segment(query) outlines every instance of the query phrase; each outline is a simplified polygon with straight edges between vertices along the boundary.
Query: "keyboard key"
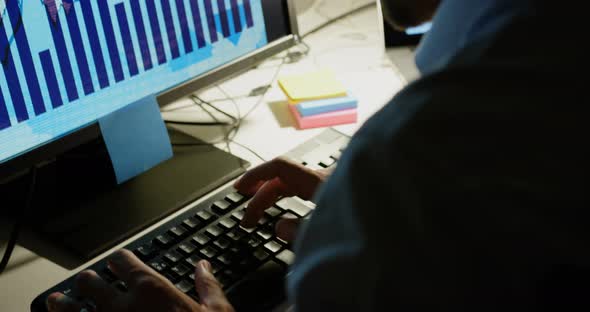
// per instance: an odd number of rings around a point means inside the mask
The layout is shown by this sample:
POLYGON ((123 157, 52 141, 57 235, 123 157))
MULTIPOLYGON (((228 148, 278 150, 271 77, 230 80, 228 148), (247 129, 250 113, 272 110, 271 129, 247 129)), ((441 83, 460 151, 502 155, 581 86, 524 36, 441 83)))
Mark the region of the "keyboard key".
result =
POLYGON ((192 244, 188 243, 183 243, 178 247, 178 251, 186 256, 190 255, 190 254, 194 253, 197 248, 192 244))
POLYGON ((265 241, 271 238, 274 234, 272 230, 266 227, 264 227, 256 231, 256 234, 264 241, 265 241))
POLYGON ((300 201, 295 198, 290 197, 288 198, 284 198, 280 200, 280 201, 276 203, 276 206, 284 210, 286 210, 290 211, 294 213, 298 216, 300 217, 304 217, 308 215, 311 211, 312 209, 300 201))
POLYGON ((232 214, 232 218, 238 222, 240 222, 243 218, 245 214, 245 210, 243 209, 235 211, 232 214))
POLYGON ((336 161, 332 158, 331 157, 323 160, 319 163, 319 166, 323 168, 327 168, 330 167, 336 163, 336 161))
POLYGON ((160 273, 162 273, 168 269, 169 267, 168 263, 165 262, 160 260, 161 261, 154 261, 150 262, 149 266, 153 268, 156 271, 160 273))
POLYGON ((182 239, 184 236, 188 234, 188 232, 184 227, 178 226, 174 226, 176 227, 171 228, 168 232, 169 235, 177 239, 178 240, 182 239))
POLYGON ((183 256, 179 253, 173 250, 168 252, 164 255, 164 259, 173 264, 174 264, 182 260, 183 256))
POLYGON ((230 268, 225 268, 227 269, 222 270, 222 274, 227 276, 234 280, 240 277, 240 274, 236 271, 230 268))
POLYGON ((216 275, 222 270, 222 266, 217 262, 210 262, 211 264, 212 270, 211 272, 215 275, 216 275))
POLYGON ((223 234, 224 230, 217 225, 213 225, 209 227, 208 227, 206 231, 207 234, 213 238, 219 237, 219 236, 223 234))
POLYGON ((210 222, 214 220, 216 218, 211 213, 205 210, 201 210, 194 216, 198 219, 204 222, 210 222))
POLYGON ((223 237, 219 237, 214 243, 214 246, 218 247, 220 250, 224 250, 228 248, 231 244, 231 241, 223 237))
POLYGON ((185 294, 189 292, 194 288, 193 284, 185 280, 183 280, 176 284, 175 283, 175 287, 185 294))
POLYGON ((231 206, 231 204, 225 200, 219 200, 214 203, 211 208, 213 211, 221 215, 222 215, 229 211, 229 209, 231 206))
POLYGON ((159 249, 154 246, 151 244, 146 244, 141 246, 134 251, 134 254, 144 262, 149 260, 156 256, 159 252, 159 249))
POLYGON ((203 246, 207 244, 210 240, 210 237, 201 233, 192 237, 191 241, 196 245, 199 246, 203 246))
POLYGON ((272 219, 279 216, 282 212, 282 211, 275 207, 269 207, 265 212, 266 215, 268 216, 272 219))
POLYGON ((258 225, 261 226, 268 224, 270 221, 270 219, 266 216, 262 216, 260 220, 258 221, 258 225))
POLYGON ((252 236, 254 237, 250 237, 246 240, 246 244, 251 248, 255 248, 261 245, 262 243, 262 242, 259 238, 252 236))
POLYGON ((153 241, 153 243, 165 248, 170 247, 174 242, 174 238, 167 234, 160 234, 162 235, 158 235, 153 241))
POLYGON ((274 254, 281 250, 282 249, 282 245, 275 241, 271 241, 267 243, 264 246, 266 249, 268 251, 273 254, 274 254))
POLYGON ((196 268, 198 262, 202 260, 199 256, 195 255, 193 255, 185 260, 185 262, 189 265, 193 267, 191 268, 196 268))
POLYGON ((178 279, 175 275, 170 272, 164 272, 162 275, 168 280, 173 283, 175 283, 179 280, 178 279))
POLYGON ((236 225, 237 227, 237 222, 229 218, 224 218, 219 222, 219 226, 227 230, 234 228, 236 225))
POLYGON ((244 198, 244 196, 236 192, 237 193, 232 193, 228 194, 225 198, 225 200, 233 204, 237 204, 243 200, 244 198))
POLYGON ((186 228, 193 231, 199 229, 202 225, 202 221, 192 218, 187 218, 189 219, 185 219, 182 223, 186 228))
POLYGON ((288 265, 290 265, 294 262, 295 258, 295 254, 291 251, 286 249, 282 251, 275 257, 279 260, 288 265))
POLYGON ((262 262, 263 261, 267 259, 270 255, 270 254, 263 249, 260 248, 256 250, 253 255, 254 255, 255 258, 262 262))
POLYGON ((180 264, 176 266, 174 266, 171 270, 171 271, 177 278, 181 278, 188 274, 189 274, 190 270, 189 268, 181 264, 180 264))
POLYGON ((226 253, 221 255, 216 258, 217 260, 225 265, 231 265, 233 262, 233 258, 230 254, 226 253))
POLYGON ((336 161, 340 160, 341 156, 342 156, 342 152, 341 151, 337 151, 333 153, 330 157, 336 161))
POLYGON ((252 233, 257 229, 255 228, 247 228, 240 226, 239 228, 246 233, 252 233))
POLYGON ((291 212, 288 212, 286 213, 281 216, 281 218, 290 219, 299 219, 299 217, 291 212))
POLYGON ((246 235, 246 233, 240 229, 239 228, 235 228, 227 233, 226 232, 226 237, 232 241, 238 241, 246 235))
POLYGON ((209 246, 200 250, 202 256, 203 256, 208 259, 212 259, 213 258, 218 254, 218 250, 215 248, 211 246, 209 246))
POLYGON ((191 273, 188 277, 188 280, 192 283, 194 283, 195 279, 195 273, 191 273))
POLYGON ((250 256, 239 259, 237 263, 234 264, 233 268, 239 272, 246 273, 247 273, 253 269, 257 262, 258 262, 256 258, 251 255, 250 256))

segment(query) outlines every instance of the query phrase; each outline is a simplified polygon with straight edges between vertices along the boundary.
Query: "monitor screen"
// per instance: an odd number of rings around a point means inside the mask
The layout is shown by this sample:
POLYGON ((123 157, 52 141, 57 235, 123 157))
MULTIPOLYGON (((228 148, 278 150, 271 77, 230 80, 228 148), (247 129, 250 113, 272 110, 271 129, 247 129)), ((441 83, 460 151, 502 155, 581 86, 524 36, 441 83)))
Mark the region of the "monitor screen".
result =
POLYGON ((286 1, 268 0, 0 0, 0 58, 2 65, 0 72, 0 164, 95 122, 100 118, 142 98, 162 92, 254 51, 290 32, 286 6, 286 1))

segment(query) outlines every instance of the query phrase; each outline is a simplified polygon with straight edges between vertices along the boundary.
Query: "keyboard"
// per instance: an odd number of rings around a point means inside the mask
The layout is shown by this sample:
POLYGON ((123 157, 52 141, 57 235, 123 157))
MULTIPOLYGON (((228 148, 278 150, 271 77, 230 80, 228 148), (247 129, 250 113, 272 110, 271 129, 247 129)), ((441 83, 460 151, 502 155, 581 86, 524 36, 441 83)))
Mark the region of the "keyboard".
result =
MULTIPOLYGON (((271 311, 286 300, 285 281, 289 266, 294 260, 293 246, 274 235, 274 224, 281 218, 306 218, 313 210, 314 204, 297 198, 284 198, 266 211, 257 227, 250 229, 242 228, 239 223, 250 198, 235 191, 232 186, 228 185, 219 189, 208 199, 195 204, 189 209, 176 217, 128 244, 125 248, 132 251, 144 262, 169 280, 181 291, 198 302, 198 296, 194 288, 194 270, 196 263, 202 259, 208 260, 212 265, 214 274, 223 287, 230 302, 237 311, 271 311)), ((329 168, 335 166, 343 150, 349 142, 349 137, 333 129, 327 129, 311 139, 299 145, 284 156, 313 169, 329 168)), ((31 304, 31 312, 46 311, 45 302, 48 295, 57 291, 75 297, 72 276, 36 297, 31 304)), ((106 281, 121 291, 126 292, 126 285, 115 276, 107 267, 106 262, 107 257, 86 268, 94 270, 106 281)))

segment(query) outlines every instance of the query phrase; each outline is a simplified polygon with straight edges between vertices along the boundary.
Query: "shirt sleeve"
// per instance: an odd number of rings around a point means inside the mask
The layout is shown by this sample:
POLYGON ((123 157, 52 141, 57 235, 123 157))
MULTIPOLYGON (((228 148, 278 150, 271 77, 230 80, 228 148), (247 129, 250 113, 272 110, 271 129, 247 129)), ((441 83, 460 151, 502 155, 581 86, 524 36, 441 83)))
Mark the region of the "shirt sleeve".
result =
POLYGON ((370 300, 375 277, 379 275, 379 268, 374 266, 373 250, 365 235, 367 226, 371 226, 359 212, 366 208, 366 212, 374 211, 376 207, 391 206, 390 180, 394 173, 390 164, 388 151, 391 147, 382 140, 388 137, 387 133, 378 134, 380 126, 386 123, 392 132, 400 128, 416 108, 408 104, 406 107, 398 106, 395 110, 395 119, 387 118, 387 111, 379 114, 357 133, 340 159, 336 169, 330 178, 319 190, 315 200, 317 207, 309 221, 304 225, 296 247, 297 259, 288 277, 288 287, 290 298, 295 305, 297 311, 324 311, 365 310, 371 304, 370 300))
POLYGON ((586 163, 575 143, 588 121, 563 111, 560 116, 553 109, 555 100, 568 92, 545 93, 551 88, 531 84, 529 88, 521 87, 519 77, 497 79, 483 67, 479 76, 460 70, 438 74, 422 79, 405 90, 363 126, 350 143, 331 178, 323 185, 316 198, 317 207, 298 239, 296 250, 297 258, 288 279, 289 296, 298 311, 328 311, 417 310, 497 311, 509 306, 522 309, 564 302, 588 302, 580 294, 582 277, 588 276, 587 229, 587 193, 582 190, 584 176, 577 167, 586 163), (492 85, 503 92, 486 93, 486 86, 492 85))

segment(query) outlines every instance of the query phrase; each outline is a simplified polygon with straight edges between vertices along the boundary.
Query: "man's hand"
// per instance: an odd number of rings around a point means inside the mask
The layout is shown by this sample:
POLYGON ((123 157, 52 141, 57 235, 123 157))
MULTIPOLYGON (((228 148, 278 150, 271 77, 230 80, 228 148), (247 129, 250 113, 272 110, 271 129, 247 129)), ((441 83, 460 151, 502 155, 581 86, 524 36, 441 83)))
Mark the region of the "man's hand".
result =
MULTIPOLYGON (((96 312, 107 311, 111 312, 134 311, 173 311, 178 312, 199 311, 220 311, 227 312, 234 311, 224 294, 219 283, 211 272, 211 265, 206 261, 199 262, 195 272, 195 286, 200 299, 200 304, 181 292, 167 280, 142 262, 132 253, 125 249, 114 254, 109 260, 109 267, 113 273, 119 277, 128 286, 128 292, 124 293, 119 291, 107 283, 93 271, 84 271, 77 276, 76 283, 76 291, 78 295, 93 302, 96 307, 96 312)), ((84 306, 82 303, 60 293, 54 293, 47 298, 47 307, 50 312, 80 312, 84 306)))
MULTIPOLYGON (((265 210, 269 208, 280 199, 283 197, 297 196, 303 199, 308 200, 313 197, 319 185, 327 178, 330 173, 328 170, 312 170, 290 160, 285 158, 280 157, 261 165, 247 172, 234 186, 241 194, 253 196, 247 208, 243 219, 241 225, 247 228, 254 227, 263 215, 265 210)), ((276 224, 276 231, 278 236, 288 241, 292 241, 296 235, 298 224, 298 220, 283 219, 276 224)))

